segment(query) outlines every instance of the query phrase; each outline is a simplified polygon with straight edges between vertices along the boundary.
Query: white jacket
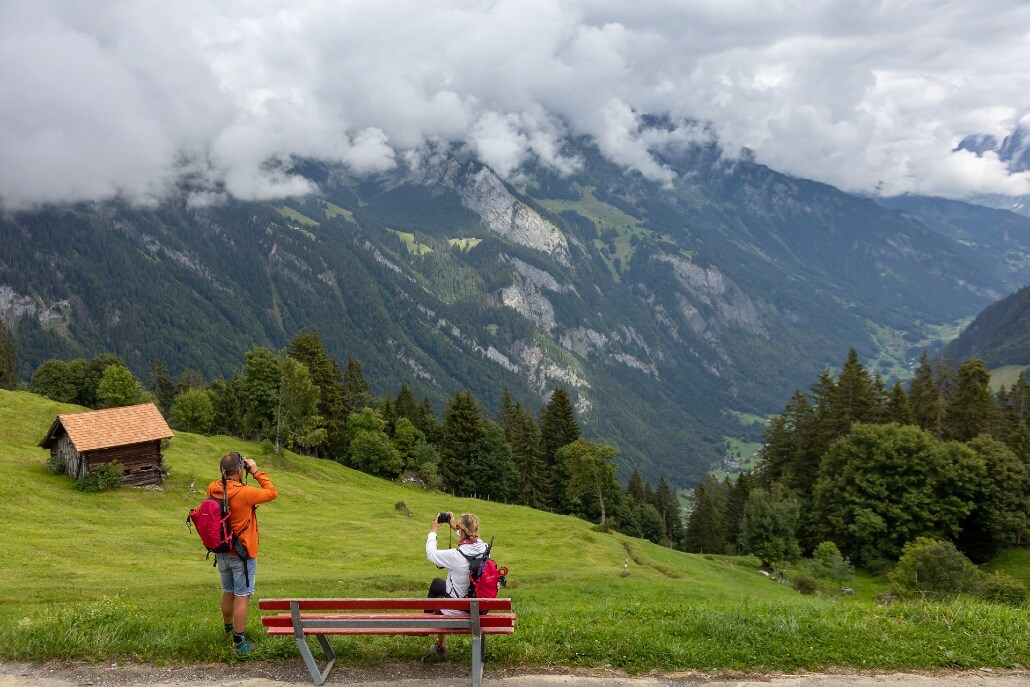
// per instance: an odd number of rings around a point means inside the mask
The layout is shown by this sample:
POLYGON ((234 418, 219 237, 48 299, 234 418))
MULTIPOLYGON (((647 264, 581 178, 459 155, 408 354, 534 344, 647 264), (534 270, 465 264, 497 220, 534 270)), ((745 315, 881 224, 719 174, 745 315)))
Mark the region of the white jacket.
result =
MULTIPOLYGON (((447 568, 446 588, 448 596, 454 598, 465 598, 469 590, 469 562, 461 553, 471 556, 476 556, 487 552, 487 544, 480 539, 472 543, 462 544, 457 548, 440 551, 437 547, 437 533, 432 531, 427 535, 426 550, 427 559, 436 566, 447 568)), ((457 611, 444 611, 444 614, 463 614, 457 611)))

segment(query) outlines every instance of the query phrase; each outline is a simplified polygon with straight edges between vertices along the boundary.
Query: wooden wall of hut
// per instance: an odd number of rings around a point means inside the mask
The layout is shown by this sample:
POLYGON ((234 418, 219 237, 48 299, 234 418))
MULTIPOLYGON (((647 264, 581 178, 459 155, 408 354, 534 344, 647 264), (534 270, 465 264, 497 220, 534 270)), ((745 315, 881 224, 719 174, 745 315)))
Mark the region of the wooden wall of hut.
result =
POLYGON ((90 470, 104 463, 115 461, 123 465, 124 471, 122 483, 131 486, 141 486, 158 485, 162 483, 162 464, 163 459, 160 448, 160 442, 156 441, 147 443, 103 449, 86 453, 86 459, 90 470))
POLYGON ((57 441, 52 444, 51 451, 52 455, 60 459, 65 464, 65 473, 77 479, 84 474, 85 467, 82 455, 75 448, 68 434, 62 431, 61 435, 57 441))

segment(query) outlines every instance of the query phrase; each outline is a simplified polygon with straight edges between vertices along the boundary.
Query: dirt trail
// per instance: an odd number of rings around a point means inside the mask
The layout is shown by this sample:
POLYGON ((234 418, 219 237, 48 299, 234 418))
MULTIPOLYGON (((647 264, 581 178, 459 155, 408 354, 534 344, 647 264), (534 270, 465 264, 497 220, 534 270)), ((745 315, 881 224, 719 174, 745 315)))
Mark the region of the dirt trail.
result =
MULTIPOLYGON (((977 670, 972 671, 937 673, 875 673, 772 675, 740 675, 685 673, 632 677, 611 673, 575 672, 487 671, 483 687, 691 687, 705 685, 713 687, 1030 687, 1030 672, 977 670)), ((0 663, 0 687, 180 687, 306 687, 313 683, 299 662, 279 663, 248 662, 235 665, 204 665, 168 668, 140 665, 49 663, 0 663)), ((470 687, 468 669, 446 664, 398 664, 358 670, 339 665, 326 684, 361 685, 365 687, 470 687)))

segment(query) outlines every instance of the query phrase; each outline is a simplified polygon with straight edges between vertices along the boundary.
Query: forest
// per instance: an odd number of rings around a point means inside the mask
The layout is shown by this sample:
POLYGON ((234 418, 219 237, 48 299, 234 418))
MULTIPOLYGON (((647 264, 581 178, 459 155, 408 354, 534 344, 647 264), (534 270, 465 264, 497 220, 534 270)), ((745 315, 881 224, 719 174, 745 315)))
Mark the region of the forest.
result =
POLYGON ((949 543, 975 563, 987 562, 1003 548, 1027 543, 1030 487, 1030 388, 1024 372, 1009 389, 990 390, 990 374, 982 360, 968 359, 957 366, 924 353, 907 387, 896 381, 888 390, 880 377, 868 373, 852 349, 837 376, 825 371, 806 393, 798 390, 766 427, 758 468, 733 480, 709 477, 696 487, 685 537, 686 550, 726 553, 754 552, 766 563, 795 560, 831 541, 851 563, 878 573, 900 558, 908 545, 921 539, 949 543))

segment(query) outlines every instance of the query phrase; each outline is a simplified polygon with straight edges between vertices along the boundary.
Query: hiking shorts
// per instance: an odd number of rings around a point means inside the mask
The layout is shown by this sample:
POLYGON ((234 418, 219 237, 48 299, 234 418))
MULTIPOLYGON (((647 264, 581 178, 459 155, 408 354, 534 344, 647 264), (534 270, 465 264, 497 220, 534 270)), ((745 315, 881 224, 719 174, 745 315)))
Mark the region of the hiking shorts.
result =
POLYGON ((221 577, 222 592, 230 592, 240 597, 253 595, 255 587, 256 569, 256 558, 251 558, 245 562, 237 556, 233 556, 223 553, 215 553, 217 567, 221 577), (248 566, 245 576, 244 565, 248 566))

